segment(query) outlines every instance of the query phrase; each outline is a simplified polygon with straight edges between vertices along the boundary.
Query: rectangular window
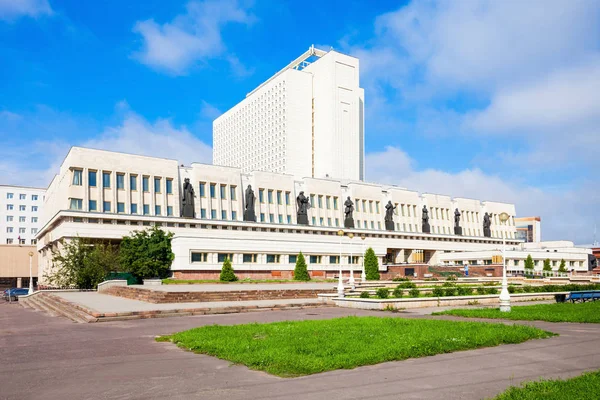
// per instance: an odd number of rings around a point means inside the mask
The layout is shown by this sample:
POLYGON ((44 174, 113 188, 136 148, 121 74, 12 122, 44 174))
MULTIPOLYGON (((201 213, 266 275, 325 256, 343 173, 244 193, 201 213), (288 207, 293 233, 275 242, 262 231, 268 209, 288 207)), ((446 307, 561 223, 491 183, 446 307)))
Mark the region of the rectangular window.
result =
POLYGON ((97 211, 97 201, 95 200, 89 200, 89 204, 88 205, 89 211, 97 211))
POLYGON ((329 259, 329 263, 332 264, 339 264, 339 256, 330 256, 329 259))
POLYGON ((173 206, 167 206, 167 216, 173 216, 173 206))
POLYGON ((407 207, 407 216, 410 217, 411 217, 411 208, 409 204, 407 207))
POLYGON ((24 216, 20 216, 19 218, 19 222, 26 222, 26 217, 24 216))
POLYGON ((155 205, 155 215, 160 216, 162 213, 161 206, 159 205, 155 205))
POLYGON ((148 215, 150 214, 149 210, 149 206, 148 204, 144 204, 143 207, 143 215, 148 215))
POLYGON ((280 224, 283 223, 283 215, 279 214, 281 215, 278 215, 278 221, 280 224))
POLYGON ((371 229, 374 229, 374 223, 375 222, 371 221, 371 229))
POLYGON ((221 218, 222 220, 226 220, 227 218, 227 214, 226 210, 222 210, 221 213, 221 218))
POLYGON ((335 218, 335 226, 338 227, 339 225, 339 218, 335 218))
POLYGON ((145 176, 143 176, 142 179, 142 188, 143 192, 149 192, 149 177, 145 176))
POLYGON ((121 189, 121 190, 125 189, 124 185, 125 175, 123 174, 117 174, 116 177, 117 189, 121 189))
POLYGON ((200 197, 204 197, 206 196, 205 192, 205 188, 206 184, 202 182, 201 182, 199 187, 200 197))
POLYGON ((13 231, 13 227, 7 227, 6 231, 8 232, 6 233, 12 233, 13 231))
POLYGON ((289 259, 288 260, 290 264, 295 264, 297 261, 297 255, 289 255, 289 259))
POLYGON ((323 197, 324 196, 320 195, 318 197, 318 206, 319 208, 323 208, 323 197))
POLYGON ((154 179, 154 193, 161 193, 161 179, 156 177, 154 179))
POLYGON ((282 203, 282 191, 277 191, 277 204, 281 205, 282 203))
POLYGON ((20 205, 19 207, 19 211, 26 211, 26 206, 24 205, 20 205))
POLYGON ((19 233, 23 233, 23 235, 26 231, 26 228, 19 228, 19 233))
POLYGON ((260 203, 264 203, 264 189, 259 189, 259 201, 260 203))
POLYGON ((12 222, 13 220, 13 216, 7 216, 6 218, 7 222, 12 222))
POLYGON ((330 209, 330 200, 331 200, 330 196, 326 196, 326 208, 329 209, 330 209))
POLYGON ((380 214, 378 213, 380 213, 379 202, 378 200, 376 203, 376 213, 380 214))
POLYGON ((169 194, 173 194, 173 180, 171 179, 167 179, 166 182, 166 193, 169 194))
POLYGON ((13 205, 11 204, 7 204, 7 210, 13 210, 13 205))
POLYGON ((378 222, 377 225, 378 225, 378 229, 381 230, 381 222, 378 222))
POLYGON ((287 223, 290 224, 292 223, 292 220, 291 215, 287 215, 287 223))
POLYGON ((226 185, 220 185, 220 198, 222 199, 226 199, 226 185))
POLYGON ((13 193, 7 193, 7 199, 12 199, 14 195, 13 193))
POLYGON ((314 194, 310 194, 310 206, 315 207, 316 203, 315 202, 315 196, 314 194))
POLYGON ((13 244, 13 239, 9 238, 7 239, 6 240, 6 244, 13 244))
POLYGON ((235 221, 236 219, 237 221, 237 213, 236 211, 232 211, 231 214, 231 219, 235 221))
POLYGON ((320 216, 319 221, 320 226, 323 226, 324 224, 324 219, 325 218, 321 217, 320 216))
POLYGON ((210 197, 212 198, 216 198, 216 184, 212 183, 210 185, 210 197))
POLYGON ((104 201, 103 204, 103 211, 106 212, 110 212, 111 210, 111 202, 107 201, 104 201))
POLYGON ((331 226, 332 219, 330 218, 328 218, 327 221, 327 226, 331 226))
POLYGON ((207 262, 207 253, 192 252, 191 255, 191 261, 192 263, 199 262, 207 262))
POLYGON ((19 197, 20 200, 26 200, 26 194, 20 194, 19 197))
POLYGON ((355 221, 357 222, 357 228, 360 228, 361 226, 361 221, 359 220, 355 221))
POLYGON ((217 210, 215 209, 211 209, 211 219, 217 219, 217 210))
POLYGON ((110 188, 111 186, 110 172, 103 172, 103 187, 106 188, 110 188))
POLYGON ((88 178, 89 186, 92 187, 96 187, 97 185, 97 172, 95 171, 88 171, 88 178))
POLYGON ((82 199, 71 198, 70 201, 70 210, 82 210, 82 199))
POLYGON ((38 199, 38 195, 32 195, 32 201, 37 201, 38 199))
POLYGON ((38 217, 32 217, 31 220, 32 223, 37 223, 38 221, 38 217))
POLYGON ((131 206, 131 214, 137 214, 138 212, 137 204, 136 203, 132 203, 131 206))
POLYGON ((354 203, 355 207, 355 210, 356 212, 360 212, 360 201, 359 199, 355 199, 354 203))
POLYGON ((219 263, 223 263, 226 259, 229 259, 231 262, 233 259, 233 254, 222 253, 218 253, 218 261, 219 263))
POLYGON ((275 214, 271 213, 269 215, 269 221, 270 223, 274 223, 275 222, 274 219, 274 215, 275 214))
POLYGON ((337 210, 338 208, 338 197, 334 197, 333 200, 334 209, 337 210))
POLYGON ((321 256, 310 255, 310 263, 313 264, 320 264, 321 262, 321 256))
POLYGON ((264 213, 260 213, 260 222, 265 222, 265 215, 264 213))
MULTIPOLYGON (((82 184, 82 170, 73 170, 73 176, 72 185, 77 186, 81 186, 82 184)), ((21 198, 22 200, 25 195, 20 195, 23 197, 21 198)))
POLYGON ((255 254, 243 254, 243 262, 246 263, 256 263, 257 257, 257 255, 255 254))
POLYGON ((130 190, 135 191, 137 191, 137 175, 131 175, 130 178, 130 190))
POLYGON ((201 217, 202 219, 206 219, 207 217, 206 209, 203 208, 199 211, 201 211, 201 217))
POLYGON ((286 205, 290 205, 290 192, 286 192, 285 195, 285 199, 286 205))
POLYGON ((236 186, 230 186, 230 198, 232 201, 236 200, 236 186))
POLYGON ((124 213, 125 211, 125 203, 121 202, 118 202, 117 205, 117 213, 124 213))
POLYGON ((280 255, 276 254, 278 255, 271 254, 267 254, 266 258, 266 262, 269 263, 279 263, 280 261, 280 255))
POLYGON ((312 225, 315 226, 316 224, 316 217, 312 217, 312 225))
POLYGON ((268 202, 269 204, 273 204, 273 190, 268 190, 268 202))
POLYGON ((373 213, 373 202, 371 201, 369 201, 369 213, 373 213))

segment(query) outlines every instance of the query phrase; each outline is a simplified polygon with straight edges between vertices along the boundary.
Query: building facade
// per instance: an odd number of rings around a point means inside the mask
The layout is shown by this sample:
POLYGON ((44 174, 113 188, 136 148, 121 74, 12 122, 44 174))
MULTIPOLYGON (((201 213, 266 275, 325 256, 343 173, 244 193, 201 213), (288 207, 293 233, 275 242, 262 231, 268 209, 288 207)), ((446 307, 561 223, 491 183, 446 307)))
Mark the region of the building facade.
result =
POLYGON ((0 185, 0 244, 15 245, 36 245, 36 237, 42 222, 42 206, 44 202, 45 189, 18 186, 0 185))
POLYGON ((515 218, 515 222, 517 230, 517 237, 525 242, 530 243, 537 243, 541 242, 541 217, 519 217, 515 218))
POLYGON ((359 83, 359 62, 356 58, 333 51, 325 52, 311 47, 308 51, 251 92, 244 99, 213 122, 213 164, 238 168, 245 173, 259 171, 289 174, 297 178, 331 178, 360 181, 364 179, 364 92, 359 83))
POLYGON ((171 268, 176 279, 217 278, 224 258, 230 258, 237 273, 244 277, 290 277, 298 252, 304 252, 312 276, 332 276, 342 269, 359 271, 365 248, 372 247, 379 258, 382 271, 395 264, 416 264, 441 265, 444 254, 462 251, 495 251, 500 249, 503 235, 509 245, 516 246, 515 207, 511 204, 418 193, 398 187, 351 181, 311 178, 297 179, 291 175, 260 171, 247 174, 236 168, 194 163, 189 166, 179 166, 178 161, 74 147, 69 152, 47 191, 43 212, 43 226, 38 235, 39 268, 41 277, 52 268, 52 250, 59 249, 62 243, 75 237, 117 241, 133 231, 156 225, 175 234, 172 242, 175 259, 171 268), (194 188, 195 218, 181 218, 182 185, 187 178, 194 188), (249 185, 254 189, 256 222, 243 221, 245 191, 249 185), (308 225, 298 225, 296 198, 302 190, 309 199, 308 225), (344 229, 344 203, 348 197, 353 201, 355 229, 344 229), (396 207, 393 217, 394 230, 385 230, 385 206, 389 201, 396 207), (454 235, 454 209, 460 209, 463 235, 454 235), (483 235, 483 214, 491 214, 491 238, 483 235), (431 233, 423 233, 422 212, 424 205, 428 210, 431 233), (496 216, 505 211, 510 217, 506 225, 500 224, 496 216), (345 236, 337 235, 341 229, 345 236))

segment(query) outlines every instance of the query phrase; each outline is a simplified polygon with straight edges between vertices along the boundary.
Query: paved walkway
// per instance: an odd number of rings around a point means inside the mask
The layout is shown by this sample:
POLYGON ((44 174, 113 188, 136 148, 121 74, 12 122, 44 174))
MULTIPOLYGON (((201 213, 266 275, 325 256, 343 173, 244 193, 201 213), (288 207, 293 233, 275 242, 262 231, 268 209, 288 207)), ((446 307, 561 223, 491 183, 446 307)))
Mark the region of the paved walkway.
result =
POLYGON ((316 298, 312 299, 286 299, 243 301, 207 302, 167 303, 162 303, 156 304, 130 299, 94 292, 55 292, 54 295, 59 296, 69 301, 77 303, 92 311, 103 313, 117 313, 147 311, 162 310, 175 310, 209 308, 221 308, 247 306, 258 306, 262 307, 281 306, 297 304, 320 304, 322 301, 316 298))
POLYGON ((496 395, 510 385, 543 377, 570 377, 588 370, 600 368, 600 324, 556 324, 537 322, 532 325, 558 333, 559 337, 491 348, 460 352, 330 372, 292 379, 283 379, 217 359, 180 350, 170 343, 156 343, 153 337, 199 326, 214 324, 232 324, 286 320, 325 319, 350 315, 364 315, 425 318, 417 313, 391 313, 335 308, 202 316, 129 321, 98 324, 76 324, 60 318, 53 318, 16 305, 0 304, 0 399, 188 399, 192 398, 234 400, 241 399, 331 399, 480 399, 496 395))
POLYGON ((218 292, 235 291, 258 290, 316 290, 333 291, 337 284, 330 282, 324 282, 320 283, 314 282, 307 283, 242 283, 220 284, 173 284, 156 286, 146 285, 130 285, 129 287, 159 291, 178 292, 218 292))

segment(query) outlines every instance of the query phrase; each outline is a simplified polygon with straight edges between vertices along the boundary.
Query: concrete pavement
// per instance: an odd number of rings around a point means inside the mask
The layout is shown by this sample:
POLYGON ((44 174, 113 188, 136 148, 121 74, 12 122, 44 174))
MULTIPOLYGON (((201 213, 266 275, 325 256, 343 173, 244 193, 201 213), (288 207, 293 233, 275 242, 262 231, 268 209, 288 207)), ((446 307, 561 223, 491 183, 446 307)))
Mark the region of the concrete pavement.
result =
POLYGON ((531 323, 541 328, 560 333, 559 337, 491 348, 467 351, 324 373, 293 379, 279 378, 211 357, 182 351, 169 343, 156 343, 153 337, 208 324, 231 324, 285 320, 324 319, 350 315, 365 315, 424 318, 422 312, 390 313, 334 308, 201 316, 94 324, 75 324, 60 318, 53 318, 16 305, 0 304, 0 399, 191 399, 371 399, 479 399, 495 395, 512 384, 541 377, 570 377, 588 370, 600 368, 600 325, 531 323))

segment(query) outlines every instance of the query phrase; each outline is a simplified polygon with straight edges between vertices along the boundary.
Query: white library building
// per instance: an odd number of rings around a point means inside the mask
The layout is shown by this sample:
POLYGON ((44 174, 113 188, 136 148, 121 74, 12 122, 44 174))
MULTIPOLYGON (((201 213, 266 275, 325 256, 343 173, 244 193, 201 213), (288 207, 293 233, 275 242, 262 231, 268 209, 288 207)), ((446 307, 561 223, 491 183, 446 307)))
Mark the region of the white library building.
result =
POLYGON ((47 190, 37 242, 40 283, 44 283, 44 272, 52 269, 52 251, 74 237, 118 242, 124 235, 155 225, 174 233, 172 246, 175 257, 171 269, 175 279, 217 279, 224 259, 229 258, 239 278, 290 278, 299 252, 305 255, 312 277, 332 277, 342 270, 346 277, 351 271, 359 278, 363 252, 370 246, 378 257, 382 277, 423 275, 428 267, 470 265, 498 273, 498 260, 504 239, 509 249, 507 260, 511 269, 522 270, 528 253, 538 260, 536 268, 541 269, 539 261, 549 257, 567 260, 572 271, 588 271, 588 254, 583 249, 562 245, 551 250, 542 247, 526 249, 517 236, 515 221, 516 211, 513 204, 420 193, 391 185, 364 182, 364 94, 358 82, 358 59, 332 51, 325 52, 312 48, 306 53, 260 86, 214 122, 214 165, 195 163, 185 166, 173 160, 77 147, 72 147, 47 190), (505 222, 500 221, 500 215, 509 216, 505 222))

